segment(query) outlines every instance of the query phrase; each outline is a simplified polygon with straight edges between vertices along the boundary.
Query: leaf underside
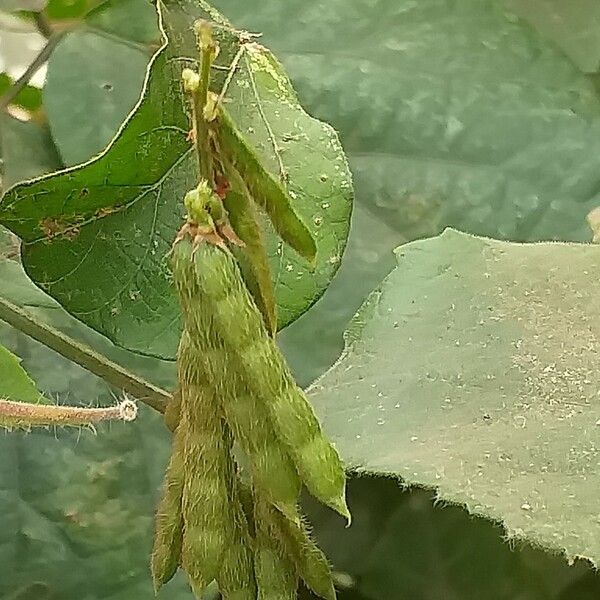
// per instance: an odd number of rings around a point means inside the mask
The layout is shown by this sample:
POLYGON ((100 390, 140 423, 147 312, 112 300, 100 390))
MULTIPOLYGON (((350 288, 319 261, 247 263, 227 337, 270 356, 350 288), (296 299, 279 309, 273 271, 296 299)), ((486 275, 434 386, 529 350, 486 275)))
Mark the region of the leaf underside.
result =
POLYGON ((326 428, 349 466, 361 471, 398 476, 407 483, 437 489, 439 499, 463 505, 470 511, 504 523, 509 538, 521 538, 567 555, 587 557, 596 565, 600 559, 600 522, 598 514, 600 398, 597 357, 600 346, 600 311, 598 307, 600 255, 599 246, 552 243, 522 245, 490 240, 448 230, 438 237, 397 248, 398 266, 362 306, 346 335, 347 348, 337 364, 312 386, 312 398, 326 428))

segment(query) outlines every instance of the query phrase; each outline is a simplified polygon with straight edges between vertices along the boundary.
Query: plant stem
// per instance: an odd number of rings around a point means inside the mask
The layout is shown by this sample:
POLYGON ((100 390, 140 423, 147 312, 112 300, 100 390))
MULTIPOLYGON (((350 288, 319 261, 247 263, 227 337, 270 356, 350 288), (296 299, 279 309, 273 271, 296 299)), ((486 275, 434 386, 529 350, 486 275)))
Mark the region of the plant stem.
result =
POLYGON ((5 110, 8 105, 14 100, 19 93, 29 82, 38 70, 45 64, 52 52, 59 42, 64 36, 66 31, 52 33, 49 37, 45 45, 26 70, 13 84, 0 99, 0 110, 5 110))
POLYGON ((0 318, 21 331, 89 371, 115 387, 121 389, 159 412, 164 413, 167 405, 171 398, 170 393, 132 373, 118 364, 97 353, 89 347, 76 341, 68 336, 37 319, 16 305, 5 299, 0 297, 0 318))
POLYGON ((215 187, 212 155, 209 138, 209 125, 205 117, 204 111, 208 101, 211 67, 217 53, 217 46, 212 36, 212 29, 209 23, 199 20, 195 25, 195 31, 197 36, 200 55, 199 87, 196 91, 192 92, 195 141, 199 172, 202 179, 208 181, 211 187, 215 187))
POLYGON ((34 13, 34 21, 39 32, 42 35, 47 39, 51 37, 53 33, 53 29, 51 24, 46 16, 43 12, 34 13))
POLYGON ((135 403, 127 399, 112 407, 96 408, 88 408, 68 406, 60 406, 44 404, 36 404, 0 399, 0 426, 8 427, 41 426, 57 425, 62 426, 79 426, 92 425, 103 421, 112 420, 133 421, 137 415, 137 407, 135 403))

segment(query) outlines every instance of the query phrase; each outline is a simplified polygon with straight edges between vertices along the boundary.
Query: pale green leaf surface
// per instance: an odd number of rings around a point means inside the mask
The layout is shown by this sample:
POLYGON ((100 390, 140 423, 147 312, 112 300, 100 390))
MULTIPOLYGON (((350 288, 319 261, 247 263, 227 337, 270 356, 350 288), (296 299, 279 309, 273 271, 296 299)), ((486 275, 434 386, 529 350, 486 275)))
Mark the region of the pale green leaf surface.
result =
POLYGON ((507 7, 516 14, 525 19, 538 29, 542 34, 552 41, 565 52, 584 73, 594 73, 600 70, 600 4, 595 0, 570 0, 566 2, 562 0, 505 0, 507 7))
MULTIPOLYGON (((167 253, 183 218, 182 197, 196 184, 195 161, 186 137, 189 123, 179 81, 182 68, 196 57, 195 41, 190 26, 196 17, 209 15, 195 3, 170 1, 164 7, 164 25, 171 44, 154 59, 143 100, 110 149, 97 160, 67 172, 10 190, 0 206, 0 220, 25 240, 23 260, 30 276, 72 314, 127 349, 173 359, 179 335, 179 311, 171 286, 167 253), (67 235, 46 239, 47 226, 67 231, 67 235)), ((227 90, 226 98, 232 117, 269 166, 283 164, 290 176, 289 189, 297 204, 295 208, 316 238, 318 250, 315 270, 311 272, 304 261, 271 237, 269 247, 281 327, 306 310, 321 295, 338 266, 347 233, 352 194, 348 170, 336 134, 327 126, 310 118, 299 106, 286 79, 268 53, 254 44, 245 52, 227 90)), ((234 32, 220 28, 221 66, 229 65, 240 45, 234 32)), ((222 85, 225 76, 221 70, 215 85, 222 85)))
POLYGON ((376 0, 365 2, 342 0, 287 0, 283 2, 217 0, 217 6, 239 26, 264 33, 262 40, 280 56, 305 106, 339 130, 354 174, 357 195, 353 227, 340 271, 317 306, 282 333, 282 343, 304 384, 318 376, 340 354, 342 330, 364 298, 393 267, 392 249, 403 242, 438 233, 448 226, 491 237, 520 241, 555 239, 585 241, 591 238, 585 219, 586 212, 600 204, 600 106, 594 85, 557 46, 506 9, 501 0, 463 0, 454 3, 435 0, 376 0))
POLYGON ((600 342, 600 323, 596 300, 599 290, 600 246, 550 243, 522 245, 480 238, 448 230, 438 237, 398 248, 398 266, 364 304, 346 334, 346 350, 336 365, 312 386, 312 400, 348 466, 368 472, 396 475, 407 483, 436 488, 441 499, 465 505, 469 511, 500 521, 509 535, 573 556, 584 556, 597 563, 600 558, 600 520, 598 516, 598 481, 600 414, 596 360, 600 342))

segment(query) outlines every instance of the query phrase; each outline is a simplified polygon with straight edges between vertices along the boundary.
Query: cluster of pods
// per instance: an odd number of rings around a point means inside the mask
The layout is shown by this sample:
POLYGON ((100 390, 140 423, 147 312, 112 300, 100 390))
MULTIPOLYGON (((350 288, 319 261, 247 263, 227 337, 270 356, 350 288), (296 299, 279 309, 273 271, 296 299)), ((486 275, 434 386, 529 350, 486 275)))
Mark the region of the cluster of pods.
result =
POLYGON ((169 418, 174 432, 172 453, 166 476, 163 496, 157 513, 152 569, 156 589, 169 580, 180 566, 186 572, 195 595, 200 598, 207 585, 215 579, 225 600, 294 600, 300 579, 317 595, 328 600, 336 598, 328 559, 311 539, 297 505, 303 483, 312 495, 350 520, 345 498, 345 473, 337 452, 325 437, 305 394, 297 385, 241 275, 237 261, 227 247, 206 241, 206 224, 189 222, 185 233, 175 242, 172 253, 174 278, 182 308, 184 327, 178 353, 178 393, 169 418))

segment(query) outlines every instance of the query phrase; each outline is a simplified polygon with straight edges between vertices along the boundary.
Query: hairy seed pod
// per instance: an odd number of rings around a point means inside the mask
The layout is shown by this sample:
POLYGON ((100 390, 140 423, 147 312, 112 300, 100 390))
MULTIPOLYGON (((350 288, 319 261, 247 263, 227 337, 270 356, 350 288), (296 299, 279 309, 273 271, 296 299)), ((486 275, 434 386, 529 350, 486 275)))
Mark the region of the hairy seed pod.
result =
POLYGON ((297 572, 306 585, 310 589, 318 596, 327 600, 336 600, 336 595, 330 566, 324 554, 311 538, 307 526, 299 519, 293 521, 288 519, 272 507, 267 505, 261 516, 262 522, 268 522, 274 534, 272 536, 279 540, 288 558, 295 566, 297 572))
MULTIPOLYGON (((241 277, 236 263, 230 252, 204 243, 196 249, 192 268, 188 266, 184 279, 194 281, 184 287, 191 296, 185 302, 198 308, 186 320, 186 325, 197 336, 207 335, 207 329, 217 332, 223 341, 225 354, 230 357, 231 369, 236 369, 247 390, 266 407, 278 437, 287 448, 305 485, 314 496, 350 521, 350 515, 345 500, 345 473, 338 453, 324 436, 319 423, 307 398, 296 384, 275 342, 267 333, 261 316, 241 277), (209 327, 202 321, 207 313, 212 320, 209 327), (201 317, 196 316, 201 311, 201 317)), ((189 245, 183 252, 192 253, 189 245)))
POLYGON ((309 261, 314 262, 317 250, 315 241, 310 231, 294 210, 291 199, 281 182, 264 168, 259 158, 248 144, 245 139, 237 129, 226 109, 222 105, 219 109, 218 123, 216 130, 218 145, 226 162, 226 171, 231 172, 235 170, 246 185, 252 197, 266 212, 279 236, 290 246, 309 261))
POLYGON ((171 457, 166 473, 163 495, 158 507, 156 517, 154 544, 151 561, 151 571, 155 590, 157 593, 161 586, 170 580, 176 572, 180 561, 183 533, 183 520, 181 506, 184 478, 184 433, 183 428, 178 426, 175 430, 173 440, 171 457))
POLYGON ((280 539, 281 535, 271 516, 268 504, 256 494, 255 503, 255 515, 254 519, 256 524, 254 561, 259 600, 295 600, 298 584, 298 577, 295 566, 286 552, 284 545, 280 539))
POLYGON ((244 525, 246 529, 245 533, 239 526, 236 536, 236 541, 229 545, 223 557, 221 569, 217 577, 219 588, 224 600, 256 600, 257 594, 252 552, 252 545, 247 530, 247 525, 244 525))
POLYGON ((190 343, 188 335, 184 329, 181 339, 178 360, 182 410, 180 426, 184 425, 185 437, 184 485, 182 496, 182 512, 184 524, 182 551, 182 564, 196 593, 201 590, 217 576, 226 548, 235 541, 231 493, 231 474, 233 464, 231 435, 220 413, 219 399, 212 388, 206 385, 205 375, 198 367, 197 349, 190 343))
MULTIPOLYGON (((237 306, 230 301, 237 296, 223 293, 222 287, 227 287, 227 282, 238 277, 232 257, 230 261, 223 250, 204 244, 196 250, 195 259, 205 265, 194 297, 186 301, 204 309, 203 315, 210 314, 212 320, 208 325, 200 321, 195 324, 187 317, 185 326, 194 330, 194 336, 190 343, 195 344, 197 354, 202 356, 202 363, 206 369, 205 378, 219 385, 218 393, 225 416, 236 438, 249 459, 255 484, 259 486, 284 513, 295 514, 300 488, 300 479, 287 447, 281 443, 273 427, 271 416, 263 400, 254 394, 248 393, 245 379, 241 379, 234 373, 224 374, 223 356, 229 356, 233 365, 235 355, 221 337, 210 333, 216 329, 222 335, 224 326, 231 327, 231 320, 236 321, 237 306), (221 284, 218 290, 213 290, 215 277, 221 277, 221 284), (213 305, 205 306, 207 297, 215 299, 213 305), (224 315, 228 308, 235 309, 230 316, 224 315), (223 279, 223 273, 229 273, 231 277, 223 279)), ((257 331, 262 335, 266 335, 263 325, 257 331)), ((253 316, 256 320, 256 308, 251 306, 253 316)), ((248 306, 241 306, 241 310, 249 311, 248 306)), ((236 289, 236 285, 230 285, 229 289, 236 289)), ((246 291, 245 302, 249 299, 246 291)))
POLYGON ((254 529, 254 521, 250 525, 243 503, 253 500, 247 495, 247 488, 240 480, 235 466, 232 461, 227 475, 230 492, 230 511, 232 519, 231 527, 234 535, 232 540, 225 551, 217 580, 221 594, 224 600, 255 600, 257 595, 253 563, 253 547, 250 534, 254 529))
POLYGON ((233 393, 222 398, 224 412, 237 440, 250 462, 253 484, 276 506, 285 514, 292 518, 297 513, 297 504, 301 485, 299 476, 286 447, 281 443, 272 425, 271 418, 263 402, 254 395, 248 393, 244 382, 234 377, 233 393))
POLYGON ((290 449, 291 454, 303 482, 313 496, 345 517, 350 524, 351 517, 345 498, 345 472, 339 456, 336 450, 323 434, 319 423, 303 391, 290 379, 287 386, 270 404, 271 414, 277 427, 278 434, 290 449))
POLYGON ((238 262, 242 276, 246 285, 262 314, 267 329, 272 336, 277 332, 277 312, 270 267, 262 233, 254 206, 250 198, 241 191, 233 190, 228 193, 223 202, 229 216, 230 223, 236 233, 245 244, 243 248, 235 247, 231 248, 238 262))

